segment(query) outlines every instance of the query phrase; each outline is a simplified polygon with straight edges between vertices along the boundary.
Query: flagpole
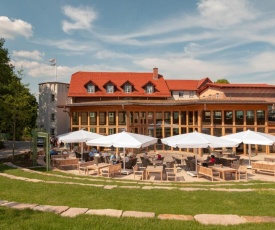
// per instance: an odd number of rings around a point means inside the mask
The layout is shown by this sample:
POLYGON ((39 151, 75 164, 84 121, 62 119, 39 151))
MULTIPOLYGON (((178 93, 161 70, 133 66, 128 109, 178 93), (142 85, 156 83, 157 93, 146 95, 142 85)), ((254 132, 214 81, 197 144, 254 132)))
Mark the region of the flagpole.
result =
POLYGON ((56 79, 56 83, 57 81, 57 59, 55 57, 55 67, 56 79))

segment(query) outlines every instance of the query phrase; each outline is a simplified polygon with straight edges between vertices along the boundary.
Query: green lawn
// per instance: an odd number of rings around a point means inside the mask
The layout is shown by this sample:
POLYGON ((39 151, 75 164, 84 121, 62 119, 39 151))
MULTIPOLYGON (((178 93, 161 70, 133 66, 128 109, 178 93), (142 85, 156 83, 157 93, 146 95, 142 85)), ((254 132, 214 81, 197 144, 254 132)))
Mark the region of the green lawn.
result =
MULTIPOLYGON (((254 188, 256 191, 244 192, 232 192, 212 191, 209 186, 212 183, 174 183, 174 190, 157 189, 147 190, 139 188, 132 189, 120 188, 126 184, 114 180, 108 180, 96 181, 85 179, 86 177, 77 176, 73 178, 65 178, 59 177, 60 173, 51 172, 52 175, 39 174, 26 172, 19 169, 12 169, 6 166, 0 165, 0 172, 30 178, 40 179, 47 181, 67 182, 82 183, 82 185, 61 183, 57 184, 40 182, 36 183, 29 182, 0 177, 0 200, 6 200, 19 202, 52 205, 64 205, 72 207, 83 207, 93 209, 104 209, 108 208, 119 209, 124 211, 129 210, 152 212, 159 214, 182 214, 186 215, 207 214, 232 214, 252 216, 275 216, 274 202, 275 200, 275 191, 267 188, 274 188, 274 183, 250 182, 237 183, 229 187, 232 188, 254 188), (93 187, 88 184, 117 184, 119 188, 114 188, 110 190, 99 187, 93 187), (201 187, 209 190, 189 191, 182 191, 177 188, 184 187, 201 187)), ((222 226, 214 227, 201 225, 194 221, 165 221, 154 219, 115 218, 84 215, 70 219, 61 217, 52 213, 41 213, 36 211, 26 210, 22 211, 1 207, 0 210, 0 229, 22 229, 91 229, 91 225, 95 229, 164 229, 242 229, 244 225, 220 228, 222 226)), ((273 224, 245 224, 245 229, 275 229, 275 223, 273 224)), ((219 187, 228 188, 225 184, 215 182, 214 187, 219 187)), ((144 185, 136 183, 134 185, 142 187, 144 185)), ((68 174, 62 174, 70 177, 68 174)), ((131 183, 125 185, 133 185, 131 183)))

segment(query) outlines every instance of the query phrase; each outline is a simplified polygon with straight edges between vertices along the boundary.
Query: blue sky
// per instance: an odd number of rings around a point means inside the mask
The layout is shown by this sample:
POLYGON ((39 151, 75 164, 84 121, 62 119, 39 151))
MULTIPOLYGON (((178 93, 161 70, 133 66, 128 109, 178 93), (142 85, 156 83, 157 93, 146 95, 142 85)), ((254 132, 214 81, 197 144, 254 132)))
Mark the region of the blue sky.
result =
POLYGON ((275 84, 275 1, 271 0, 152 0, 86 0, 73 1, 67 0, 49 0, 45 1, 23 0, 0 0, 0 37, 5 38, 5 46, 8 50, 13 64, 17 69, 24 68, 23 82, 30 84, 31 93, 38 93, 38 83, 50 81, 55 81, 55 68, 49 65, 49 60, 53 58, 57 59, 57 81, 69 83, 71 74, 78 71, 110 71, 151 72, 154 67, 158 67, 160 73, 167 79, 200 79, 207 77, 214 81, 221 78, 226 78, 231 83, 260 83, 275 84))

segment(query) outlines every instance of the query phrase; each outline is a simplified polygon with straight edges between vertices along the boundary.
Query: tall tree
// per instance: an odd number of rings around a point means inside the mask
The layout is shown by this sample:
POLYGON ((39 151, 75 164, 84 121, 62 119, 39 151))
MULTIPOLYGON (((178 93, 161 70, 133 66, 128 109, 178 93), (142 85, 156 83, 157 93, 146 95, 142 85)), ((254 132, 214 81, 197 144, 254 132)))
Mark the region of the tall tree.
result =
POLYGON ((214 83, 225 84, 230 84, 228 80, 226 79, 219 79, 214 83))
POLYGON ((35 96, 30 93, 28 87, 21 82, 22 71, 15 73, 14 66, 10 64, 10 59, 8 55, 8 49, 3 48, 4 44, 4 39, 0 39, 0 133, 7 133, 11 135, 13 140, 17 140, 21 138, 24 129, 32 129, 36 126, 37 112, 38 107, 35 96))

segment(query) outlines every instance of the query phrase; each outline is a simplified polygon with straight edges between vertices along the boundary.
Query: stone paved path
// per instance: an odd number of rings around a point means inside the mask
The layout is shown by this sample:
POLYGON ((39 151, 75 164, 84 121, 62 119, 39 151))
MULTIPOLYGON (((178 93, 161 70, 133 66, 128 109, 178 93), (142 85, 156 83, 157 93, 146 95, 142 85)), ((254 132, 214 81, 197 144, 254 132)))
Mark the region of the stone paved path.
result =
POLYGON ((97 209, 79 208, 64 206, 60 206, 42 205, 22 203, 15 202, 3 200, 0 200, 0 206, 3 206, 16 209, 31 209, 36 211, 38 210, 44 212, 52 212, 59 215, 63 217, 70 217, 72 218, 82 214, 89 215, 97 215, 121 218, 125 217, 142 218, 156 218, 162 220, 169 220, 192 221, 196 221, 204 225, 235 225, 247 223, 260 223, 271 222, 275 223, 275 217, 269 216, 248 216, 228 215, 206 214, 198 214, 194 216, 188 215, 164 214, 160 214, 157 216, 152 212, 128 211, 119 210, 113 209, 97 209))

